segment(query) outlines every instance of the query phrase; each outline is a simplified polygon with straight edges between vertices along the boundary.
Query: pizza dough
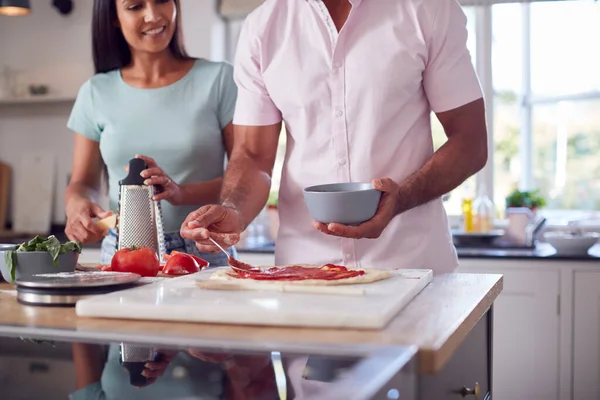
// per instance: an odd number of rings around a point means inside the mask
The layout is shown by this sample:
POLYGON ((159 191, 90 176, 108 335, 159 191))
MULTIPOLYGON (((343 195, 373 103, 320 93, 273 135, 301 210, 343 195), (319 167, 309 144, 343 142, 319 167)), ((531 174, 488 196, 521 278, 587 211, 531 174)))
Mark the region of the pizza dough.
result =
MULTIPOLYGON (((309 279, 305 280, 256 280, 245 278, 240 278, 229 275, 235 272, 229 267, 223 267, 217 269, 210 277, 211 280, 231 281, 242 282, 250 282, 258 284, 275 284, 317 286, 335 286, 342 285, 363 284, 370 283, 390 278, 392 275, 389 271, 368 269, 360 269, 366 273, 364 275, 347 278, 332 280, 309 279)), ((319 268, 322 266, 310 265, 300 265, 309 268, 319 268)), ((271 266, 259 266, 255 268, 265 269, 272 268, 271 266)), ((356 269, 348 268, 348 270, 358 270, 356 269)))

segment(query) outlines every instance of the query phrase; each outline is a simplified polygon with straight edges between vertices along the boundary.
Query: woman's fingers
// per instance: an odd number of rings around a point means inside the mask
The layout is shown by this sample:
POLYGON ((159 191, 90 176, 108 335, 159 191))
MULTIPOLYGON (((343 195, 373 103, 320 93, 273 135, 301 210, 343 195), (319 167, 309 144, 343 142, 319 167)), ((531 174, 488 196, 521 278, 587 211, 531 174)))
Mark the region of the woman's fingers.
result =
POLYGON ((141 172, 141 176, 145 178, 147 178, 157 176, 166 176, 165 172, 159 167, 152 167, 154 168, 149 168, 141 172))
POLYGON ((155 176, 151 178, 149 178, 144 180, 144 184, 148 186, 153 185, 160 185, 166 187, 171 183, 171 179, 166 176, 155 176))

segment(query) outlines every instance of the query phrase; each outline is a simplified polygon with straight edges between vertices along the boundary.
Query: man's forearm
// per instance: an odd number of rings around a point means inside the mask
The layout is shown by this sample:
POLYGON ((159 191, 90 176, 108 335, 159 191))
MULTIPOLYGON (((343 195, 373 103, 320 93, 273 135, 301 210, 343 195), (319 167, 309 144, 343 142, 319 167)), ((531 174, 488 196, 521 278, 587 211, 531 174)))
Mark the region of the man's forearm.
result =
POLYGON ((449 139, 427 162, 423 167, 399 184, 399 198, 397 212, 399 214, 440 197, 456 188, 468 178, 480 170, 487 161, 487 146, 484 140, 478 147, 479 151, 473 151, 473 139, 468 136, 456 136, 449 139))
POLYGON ((217 178, 209 181, 187 184, 183 184, 179 186, 180 191, 177 197, 174 201, 174 205, 198 205, 213 204, 218 202, 222 184, 223 178, 217 178))
POLYGON ((271 175, 261 167, 257 161, 243 152, 239 152, 233 157, 229 163, 224 177, 221 194, 221 203, 225 206, 232 207, 236 209, 242 218, 245 229, 260 212, 264 207, 268 199, 271 185, 271 175))

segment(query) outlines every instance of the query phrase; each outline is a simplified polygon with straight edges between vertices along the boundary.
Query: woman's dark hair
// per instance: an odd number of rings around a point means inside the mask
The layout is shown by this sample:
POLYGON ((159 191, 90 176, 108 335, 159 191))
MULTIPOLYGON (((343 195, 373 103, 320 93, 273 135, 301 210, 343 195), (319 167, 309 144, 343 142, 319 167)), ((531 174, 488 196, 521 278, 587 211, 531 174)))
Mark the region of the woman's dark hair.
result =
MULTIPOLYGON (((92 37, 93 59, 96 73, 102 73, 128 66, 131 62, 131 52, 129 46, 122 33, 120 28, 114 25, 118 18, 116 8, 116 0, 94 0, 93 16, 92 21, 92 37)), ((169 44, 169 48, 176 59, 190 59, 184 48, 181 30, 181 21, 179 4, 177 0, 174 0, 177 11, 176 24, 172 40, 169 44)))

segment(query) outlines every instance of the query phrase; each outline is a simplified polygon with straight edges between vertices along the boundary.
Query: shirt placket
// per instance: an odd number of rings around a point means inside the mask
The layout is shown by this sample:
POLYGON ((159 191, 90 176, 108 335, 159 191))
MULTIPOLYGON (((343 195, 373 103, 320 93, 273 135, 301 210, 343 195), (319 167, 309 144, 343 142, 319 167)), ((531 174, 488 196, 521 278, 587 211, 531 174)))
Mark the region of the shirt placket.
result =
MULTIPOLYGON (((333 145, 334 149, 334 159, 338 182, 350 182, 351 176, 350 172, 348 132, 346 113, 345 88, 345 55, 343 35, 339 35, 335 26, 325 5, 322 1, 318 0, 314 2, 327 28, 331 40, 332 48, 330 71, 331 101, 333 145)), ((344 265, 351 267, 356 267, 356 253, 353 239, 346 238, 342 238, 341 243, 342 257, 344 265)))

